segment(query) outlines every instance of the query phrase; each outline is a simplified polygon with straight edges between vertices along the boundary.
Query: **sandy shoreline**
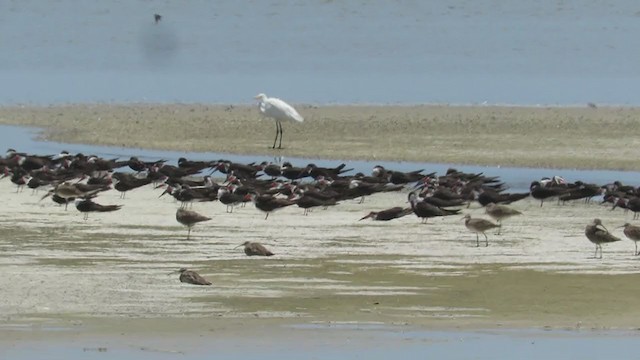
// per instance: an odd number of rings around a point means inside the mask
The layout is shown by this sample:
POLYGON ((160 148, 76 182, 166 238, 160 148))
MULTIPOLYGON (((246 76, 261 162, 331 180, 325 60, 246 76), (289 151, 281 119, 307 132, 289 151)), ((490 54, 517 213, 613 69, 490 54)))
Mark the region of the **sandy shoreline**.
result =
POLYGON ((276 128, 272 120, 261 120, 254 106, 233 106, 190 104, 153 104, 107 105, 100 104, 41 107, 26 106, 0 107, 0 124, 45 127, 43 138, 51 141, 144 148, 191 151, 202 151, 273 156, 277 155, 347 160, 362 159, 531 167, 630 170, 640 169, 640 159, 634 150, 640 142, 633 132, 640 114, 639 108, 593 108, 462 106, 320 106, 295 105, 306 119, 303 124, 284 124, 284 150, 271 150, 276 128))
MULTIPOLYGON (((633 328, 639 311, 635 305, 640 294, 632 284, 640 277, 632 242, 625 240, 605 247, 603 260, 593 260, 593 245, 584 237, 584 225, 599 216, 611 230, 631 219, 631 215, 595 204, 573 203, 565 206, 549 203, 540 209, 538 201, 526 200, 513 205, 526 215, 508 221, 502 235, 489 234, 490 247, 475 248, 475 236, 467 231, 459 217, 440 218, 424 226, 413 215, 388 223, 357 221, 369 211, 405 204, 407 192, 376 194, 362 204, 350 200, 304 217, 299 207, 286 208, 264 220, 264 215, 251 205, 226 214, 222 203, 196 203, 193 209, 213 217, 212 221, 195 226, 192 240, 185 241, 186 230, 175 221, 176 203, 168 197, 157 198, 161 191, 147 187, 130 192, 123 201, 115 190, 100 195, 97 201, 104 204, 118 203, 125 205, 120 211, 92 216, 87 221, 72 207, 67 211, 48 200, 42 201, 28 190, 17 194, 12 183, 0 180, 0 192, 6 194, 0 246, 0 286, 6 291, 0 307, 6 332, 13 333, 11 326, 80 326, 100 332, 145 330, 149 324, 171 331, 207 331, 211 326, 238 331, 247 326, 342 323, 376 323, 425 328, 555 328, 586 329, 633 328), (179 283, 176 275, 166 275, 181 266, 192 267, 215 284, 210 287, 197 287, 179 283), (234 247, 246 240, 261 241, 278 254, 271 258, 250 258, 234 247)), ((463 212, 483 216, 477 204, 463 212)))

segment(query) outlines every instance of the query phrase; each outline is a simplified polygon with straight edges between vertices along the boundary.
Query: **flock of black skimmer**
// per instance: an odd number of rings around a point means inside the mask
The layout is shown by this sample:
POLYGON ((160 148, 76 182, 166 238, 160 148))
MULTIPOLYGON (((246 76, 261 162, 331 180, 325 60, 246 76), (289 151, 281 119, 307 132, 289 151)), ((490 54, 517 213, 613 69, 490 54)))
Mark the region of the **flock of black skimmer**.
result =
MULTIPOLYGON (((497 176, 487 176, 482 173, 465 173, 450 167, 443 176, 421 170, 402 172, 375 166, 370 175, 359 173, 348 175, 354 171, 343 164, 333 167, 319 167, 312 163, 298 167, 286 161, 280 164, 269 162, 243 164, 226 160, 196 161, 180 158, 175 166, 164 160, 144 161, 132 156, 128 160, 108 159, 92 155, 72 154, 64 151, 56 155, 38 155, 22 153, 10 148, 4 157, 0 157, 0 173, 16 185, 17 193, 26 188, 47 191, 40 201, 48 198, 66 208, 70 202, 87 219, 90 213, 122 211, 122 204, 102 204, 97 200, 104 191, 120 191, 123 201, 129 191, 148 186, 158 189, 159 196, 172 196, 180 205, 176 212, 176 220, 188 228, 187 239, 189 239, 193 225, 212 219, 207 216, 187 209, 191 203, 218 201, 226 206, 226 211, 232 213, 236 207, 251 203, 264 214, 265 221, 276 210, 291 206, 302 208, 302 214, 307 216, 316 208, 327 208, 348 201, 364 202, 366 197, 382 192, 399 192, 398 206, 370 211, 358 220, 389 221, 414 214, 424 224, 431 218, 456 215, 463 217, 466 228, 476 235, 476 246, 480 246, 480 235, 484 237, 486 247, 489 243, 486 232, 492 229, 500 231, 503 220, 522 214, 508 205, 529 197, 540 201, 540 206, 553 199, 559 202, 578 201, 589 202, 596 197, 613 208, 623 208, 633 212, 635 220, 640 212, 640 189, 617 182, 602 185, 579 182, 570 183, 557 176, 533 181, 527 192, 508 192, 505 184, 497 176), (461 212, 473 202, 479 203, 491 219, 475 218, 461 212)), ((598 218, 584 228, 586 237, 596 245, 596 258, 602 244, 620 240, 607 230, 598 218)), ((269 256, 274 254, 259 243, 244 242, 244 252, 250 256, 269 256)), ((635 242, 640 241, 640 227, 626 223, 623 234, 635 242)))

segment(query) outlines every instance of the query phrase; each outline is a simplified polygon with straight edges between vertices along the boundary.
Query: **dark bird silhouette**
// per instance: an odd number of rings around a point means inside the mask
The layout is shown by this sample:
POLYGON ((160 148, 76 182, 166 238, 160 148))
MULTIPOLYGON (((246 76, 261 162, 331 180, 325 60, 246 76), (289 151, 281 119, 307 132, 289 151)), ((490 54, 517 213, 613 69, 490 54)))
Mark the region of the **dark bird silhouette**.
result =
POLYGON ((290 200, 281 198, 274 197, 270 195, 265 194, 261 195, 253 194, 246 195, 254 202, 256 208, 266 213, 265 220, 267 219, 270 213, 276 210, 295 204, 295 201, 290 200))
POLYGON ((568 192, 569 191, 566 187, 562 187, 558 186, 550 187, 542 186, 540 182, 535 181, 530 184, 530 193, 532 197, 536 199, 541 201, 540 205, 542 208, 544 200, 549 198, 558 197, 568 192))
POLYGON ((87 220, 90 212, 110 212, 118 210, 123 206, 121 205, 102 205, 94 202, 90 199, 75 199, 75 205, 77 210, 84 213, 84 220, 87 220))
POLYGON ((156 13, 155 15, 154 13, 154 20, 156 24, 160 22, 162 18, 162 16, 161 15, 156 13))
POLYGON ((407 215, 413 212, 412 208, 393 207, 388 209, 380 211, 373 211, 368 214, 360 219, 360 221, 369 218, 373 220, 382 221, 387 221, 399 218, 407 215))
POLYGON ((411 205, 413 211, 417 217, 421 218, 423 223, 427 222, 428 218, 433 217, 453 215, 457 214, 461 211, 458 209, 444 209, 425 202, 419 200, 415 192, 411 192, 408 196, 408 199, 411 205))

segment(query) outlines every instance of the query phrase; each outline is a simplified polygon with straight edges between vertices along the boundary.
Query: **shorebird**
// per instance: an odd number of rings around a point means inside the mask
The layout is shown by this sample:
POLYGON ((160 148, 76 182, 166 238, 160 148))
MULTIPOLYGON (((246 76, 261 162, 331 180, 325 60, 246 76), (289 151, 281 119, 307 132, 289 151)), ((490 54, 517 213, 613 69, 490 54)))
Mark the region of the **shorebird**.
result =
POLYGON ((408 200, 410 203, 413 211, 417 217, 421 218, 423 223, 425 223, 431 217, 445 216, 458 214, 461 211, 458 209, 444 209, 425 202, 419 200, 415 192, 411 192, 408 196, 408 200))
POLYGON ((635 226, 628 223, 625 223, 622 227, 624 228, 623 232, 627 238, 633 241, 634 241, 635 246, 635 250, 634 255, 640 255, 638 252, 637 242, 640 241, 640 226, 635 226))
MULTIPOLYGON (((505 205, 499 205, 492 203, 488 203, 485 208, 485 212, 492 218, 497 221, 500 226, 502 220, 514 216, 518 215, 522 215, 522 213, 505 205)), ((500 232, 501 226, 498 229, 498 235, 500 232)))
POLYGON ((368 214, 360 219, 360 221, 369 218, 380 221, 387 221, 399 218, 407 215, 413 212, 412 208, 393 207, 388 209, 376 212, 377 211, 373 211, 368 214))
POLYGON ((87 220, 90 212, 110 212, 118 210, 123 206, 121 205, 102 205, 94 202, 90 199, 75 199, 75 205, 77 210, 84 213, 84 220, 87 220))
POLYGON ((604 243, 609 243, 619 241, 621 240, 608 232, 608 231, 603 225, 600 219, 596 218, 591 223, 586 226, 585 231, 585 235, 590 241, 596 245, 595 253, 593 258, 597 258, 598 249, 600 249, 601 259, 602 257, 602 249, 601 245, 604 243))
POLYGON ((280 198, 274 197, 270 195, 263 194, 263 195, 249 194, 244 197, 252 200, 256 208, 266 213, 265 220, 266 220, 271 212, 294 204, 297 202, 291 200, 280 198))
POLYGON ((542 208, 544 200, 549 198, 558 197, 568 192, 568 188, 559 186, 547 187, 543 185, 538 181, 533 181, 530 186, 530 193, 532 197, 540 201, 540 205, 542 208))
MULTIPOLYGON (((110 186, 98 185, 74 184, 68 182, 64 182, 58 184, 40 199, 41 201, 47 197, 55 194, 60 198, 67 200, 78 198, 89 198, 93 196, 99 192, 104 191, 110 189, 110 186)), ((65 204, 65 211, 67 208, 67 203, 65 204)))
POLYGON ((247 256, 271 256, 275 255, 261 244, 257 242, 245 241, 244 243, 237 246, 236 248, 241 247, 239 246, 244 246, 244 251, 247 256))
POLYGON ((187 283, 197 285, 211 285, 212 283, 204 278, 196 272, 185 268, 182 268, 177 271, 172 272, 168 274, 180 273, 179 280, 183 283, 187 283))
POLYGON ((311 192, 308 193, 303 191, 302 195, 292 199, 299 207, 304 209, 303 214, 305 217, 311 212, 312 208, 317 207, 323 207, 327 208, 328 206, 332 206, 337 204, 335 198, 323 199, 316 197, 312 195, 306 195, 309 194, 314 194, 311 192))
POLYGON ((183 209, 185 208, 179 208, 176 212, 176 220, 183 225, 188 226, 188 234, 187 239, 189 241, 191 228, 197 223, 206 221, 211 220, 211 218, 200 214, 194 211, 183 209))
POLYGON ((485 246, 488 246, 488 240, 487 236, 485 232, 491 229, 500 227, 500 225, 492 222, 488 220, 479 218, 473 218, 468 214, 464 215, 465 225, 470 231, 476 233, 477 247, 479 247, 479 234, 482 233, 485 238, 485 246))
POLYGON ((156 24, 162 19, 162 16, 161 15, 156 13, 155 15, 154 13, 154 20, 156 24))

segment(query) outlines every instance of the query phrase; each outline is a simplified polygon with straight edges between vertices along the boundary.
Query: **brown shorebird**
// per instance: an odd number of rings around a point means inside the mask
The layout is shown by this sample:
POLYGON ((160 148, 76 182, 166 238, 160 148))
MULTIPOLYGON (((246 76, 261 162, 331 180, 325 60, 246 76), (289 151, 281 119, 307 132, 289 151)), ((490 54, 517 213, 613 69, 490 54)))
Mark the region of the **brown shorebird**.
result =
POLYGON ((601 244, 606 243, 616 242, 621 240, 608 232, 608 231, 603 225, 600 219, 596 218, 593 222, 587 225, 585 229, 585 235, 590 241, 596 245, 595 253, 593 258, 597 258, 598 249, 600 249, 601 259, 602 257, 602 249, 601 244))
POLYGON ((271 256, 275 255, 261 244, 257 242, 245 241, 244 243, 237 246, 236 248, 242 246, 244 246, 244 251, 247 256, 271 256))
POLYGON ((94 202, 90 199, 75 199, 75 205, 77 210, 84 213, 84 220, 87 220, 90 212, 110 212, 118 210, 123 206, 121 205, 102 205, 94 202))
MULTIPOLYGON (((58 184, 40 199, 40 201, 51 195, 56 195, 60 198, 67 200, 67 202, 71 199, 80 198, 89 198, 101 191, 109 190, 111 186, 97 185, 77 184, 73 184, 68 182, 64 182, 58 184)), ((67 208, 67 203, 65 204, 65 211, 67 208)))
MULTIPOLYGON (((485 206, 485 212, 492 218, 497 221, 499 225, 501 225, 501 221, 510 217, 518 215, 522 215, 522 213, 512 208, 505 205, 501 205, 492 203, 490 203, 485 206)), ((501 230, 501 226, 499 226, 497 235, 501 230)))
POLYGON ((359 220, 363 220, 369 218, 380 221, 387 221, 402 217, 412 213, 413 212, 412 208, 393 207, 388 209, 380 211, 373 211, 368 214, 359 220))
POLYGON ((640 241, 640 226, 635 226, 628 223, 625 223, 622 227, 624 228, 623 232, 627 238, 633 241, 634 241, 635 246, 635 250, 634 255, 640 255, 638 252, 637 242, 640 241))
POLYGON ((211 218, 200 214, 194 211, 183 209, 185 208, 179 208, 176 212, 176 220, 180 223, 188 227, 188 235, 187 240, 189 240, 190 232, 192 227, 197 223, 205 221, 211 220, 211 218))
POLYGON ((488 240, 487 236, 485 232, 491 229, 500 227, 500 225, 492 222, 488 220, 479 218, 473 218, 468 214, 464 216, 465 225, 470 231, 476 233, 477 247, 479 247, 479 234, 482 233, 485 238, 485 246, 488 246, 488 240))
POLYGON ((211 285, 212 283, 204 278, 196 272, 185 268, 182 268, 176 271, 169 273, 170 274, 180 273, 179 280, 184 283, 188 283, 196 285, 211 285))

